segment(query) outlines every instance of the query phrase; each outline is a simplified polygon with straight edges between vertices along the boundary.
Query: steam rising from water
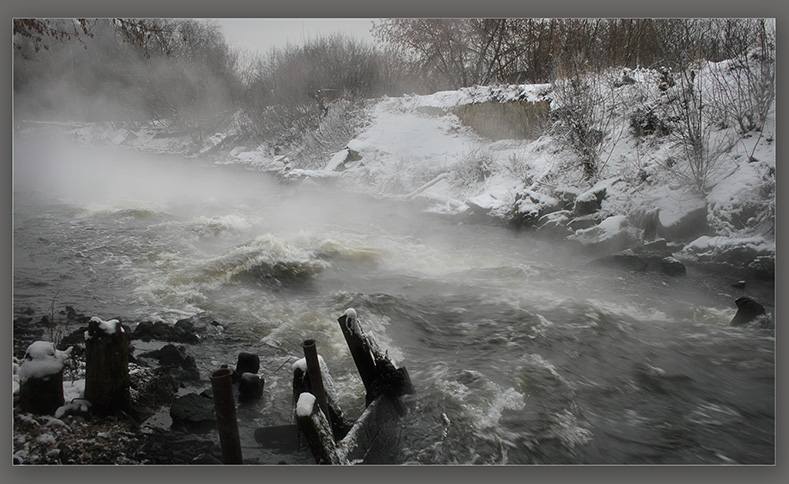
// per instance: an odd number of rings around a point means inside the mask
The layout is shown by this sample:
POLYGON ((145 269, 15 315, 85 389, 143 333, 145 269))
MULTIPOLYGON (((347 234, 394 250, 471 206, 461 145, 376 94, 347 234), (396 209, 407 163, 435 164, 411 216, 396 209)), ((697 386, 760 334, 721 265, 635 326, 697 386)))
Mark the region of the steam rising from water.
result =
POLYGON ((227 327, 226 340, 201 343, 199 364, 205 370, 233 360, 239 349, 262 354, 268 398, 249 426, 278 425, 290 421, 291 375, 275 369, 300 353, 303 339, 316 339, 346 409, 363 406, 360 384, 336 320, 347 307, 355 307, 364 326, 397 363, 407 367, 418 392, 415 415, 404 430, 404 461, 421 463, 712 462, 761 462, 771 454, 773 340, 726 327, 734 312, 731 294, 701 278, 672 279, 585 268, 588 257, 508 229, 459 223, 419 213, 408 206, 318 187, 281 186, 264 174, 209 165, 205 162, 76 145, 54 135, 45 140, 20 135, 15 139, 15 309, 48 307, 53 297, 93 316, 173 320, 205 312, 227 327), (737 446, 747 440, 750 451, 737 446))

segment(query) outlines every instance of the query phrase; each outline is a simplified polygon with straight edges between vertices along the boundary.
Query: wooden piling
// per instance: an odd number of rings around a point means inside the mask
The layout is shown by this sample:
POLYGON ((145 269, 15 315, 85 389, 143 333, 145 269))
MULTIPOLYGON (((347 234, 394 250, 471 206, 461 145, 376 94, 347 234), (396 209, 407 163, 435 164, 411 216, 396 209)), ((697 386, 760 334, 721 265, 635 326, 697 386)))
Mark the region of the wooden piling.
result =
POLYGON ((65 352, 59 352, 51 342, 38 341, 30 345, 19 371, 20 382, 19 393, 19 403, 22 411, 37 414, 54 414, 58 408, 64 404, 63 379, 63 362, 70 353, 70 349, 65 352))
POLYGON ((90 320, 86 337, 85 399, 91 402, 91 411, 97 414, 108 414, 118 411, 126 411, 130 403, 130 382, 128 364, 128 338, 125 331, 118 320, 103 321, 95 317, 90 320))
POLYGON ((314 395, 330 426, 331 426, 331 419, 327 396, 324 386, 315 340, 309 339, 303 341, 302 345, 307 365, 307 371, 310 382, 311 393, 314 395))
POLYGON ((213 391, 219 436, 224 464, 243 464, 237 418, 232 381, 233 371, 228 368, 223 368, 214 372, 210 377, 213 391))
POLYGON ((338 320, 338 321, 353 359, 364 385, 365 389, 369 397, 376 375, 375 362, 368 342, 363 334, 356 315, 355 311, 348 309, 338 320))

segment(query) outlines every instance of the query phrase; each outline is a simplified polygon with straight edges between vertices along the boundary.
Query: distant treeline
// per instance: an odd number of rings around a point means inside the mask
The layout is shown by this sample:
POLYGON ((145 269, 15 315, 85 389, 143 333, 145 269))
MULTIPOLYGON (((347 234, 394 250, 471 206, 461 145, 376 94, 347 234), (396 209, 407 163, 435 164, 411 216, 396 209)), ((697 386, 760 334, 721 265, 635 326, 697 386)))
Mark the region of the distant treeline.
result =
POLYGON ((541 83, 554 81, 557 68, 569 64, 578 64, 579 59, 591 70, 598 72, 609 67, 635 67, 682 69, 691 61, 703 58, 714 61, 735 57, 756 46, 762 46, 774 37, 774 27, 763 19, 516 19, 389 19, 376 25, 373 32, 376 38, 400 49, 423 76, 440 80, 435 87, 454 89, 470 85, 503 82, 541 83))
POLYGON ((372 45, 340 35, 324 37, 270 51, 262 57, 229 48, 216 23, 209 21, 166 19, 15 19, 14 24, 14 108, 18 116, 96 121, 169 122, 199 139, 213 133, 232 119, 251 135, 269 140, 316 128, 331 102, 341 98, 351 102, 382 95, 397 95, 504 82, 550 82, 568 65, 594 72, 611 66, 681 68, 700 58, 719 60, 736 56, 775 37, 773 25, 761 19, 386 19, 374 24, 373 33, 379 43, 372 45))

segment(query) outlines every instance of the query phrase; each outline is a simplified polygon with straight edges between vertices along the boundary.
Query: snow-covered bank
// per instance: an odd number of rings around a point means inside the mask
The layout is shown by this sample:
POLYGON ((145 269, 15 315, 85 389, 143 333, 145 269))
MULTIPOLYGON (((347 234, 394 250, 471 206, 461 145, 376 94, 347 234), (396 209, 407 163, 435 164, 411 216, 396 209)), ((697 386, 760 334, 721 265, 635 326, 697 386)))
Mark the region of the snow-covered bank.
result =
MULTIPOLYGON (((709 170, 704 194, 691 183, 676 139, 653 126, 666 121, 667 107, 680 102, 665 85, 665 74, 652 70, 611 71, 596 84, 608 98, 603 108, 608 119, 600 148, 600 166, 594 178, 585 177, 577 156, 563 139, 555 117, 544 119, 542 135, 534 139, 488 139, 464 124, 456 112, 458 107, 488 103, 551 103, 552 112, 563 108, 549 85, 484 86, 419 96, 377 99, 363 111, 364 122, 343 149, 326 158, 320 166, 299 158, 298 152, 276 153, 274 147, 245 143, 234 127, 201 141, 169 132, 167 126, 151 126, 133 131, 106 125, 75 125, 68 128, 72 136, 86 142, 102 141, 130 149, 210 157, 219 163, 236 164, 274 172, 291 181, 331 180, 342 188, 381 197, 420 201, 427 211, 452 215, 480 214, 534 228, 553 237, 599 248, 605 246, 617 250, 662 238, 678 244, 673 254, 686 261, 727 262, 771 273, 775 252, 775 102, 761 132, 738 133, 732 126, 708 125, 709 142, 726 148, 715 154, 715 168, 709 170), (623 243, 604 245, 615 237, 623 243)), ((729 76, 726 63, 708 64, 700 70, 699 78, 711 83, 719 71, 729 76)))

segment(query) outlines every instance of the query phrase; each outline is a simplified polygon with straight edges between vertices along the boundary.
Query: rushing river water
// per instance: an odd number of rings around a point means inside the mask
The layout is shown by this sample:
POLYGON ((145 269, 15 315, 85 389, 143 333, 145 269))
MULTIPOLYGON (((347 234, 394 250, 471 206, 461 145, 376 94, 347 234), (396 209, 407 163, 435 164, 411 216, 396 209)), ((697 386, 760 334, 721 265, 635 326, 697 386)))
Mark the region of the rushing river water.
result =
MULTIPOLYGON (((728 327, 739 292, 725 276, 690 272, 682 278, 587 267, 590 256, 509 228, 467 223, 421 213, 402 203, 375 200, 315 184, 283 186, 261 173, 168 157, 71 145, 53 135, 17 137, 15 148, 14 235, 14 310, 32 307, 42 315, 54 300, 58 308, 69 304, 88 316, 121 317, 127 322, 177 319, 208 312, 225 330, 186 350, 197 358, 203 379, 222 363, 234 364, 239 350, 259 353, 267 389, 261 403, 239 409, 245 458, 267 460, 250 435, 255 427, 291 423, 291 364, 301 354, 301 341, 314 338, 331 372, 345 412, 354 418, 363 406, 363 389, 336 320, 349 307, 355 308, 362 323, 398 365, 407 367, 418 394, 403 425, 400 463, 515 464, 774 463, 774 334, 760 329, 728 327)), ((749 288, 772 313, 772 285, 749 281, 749 288)))

